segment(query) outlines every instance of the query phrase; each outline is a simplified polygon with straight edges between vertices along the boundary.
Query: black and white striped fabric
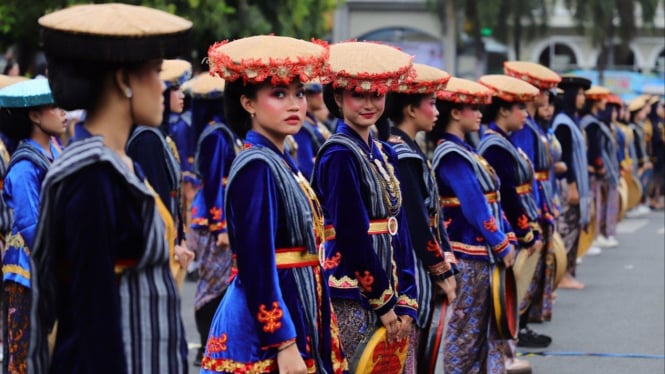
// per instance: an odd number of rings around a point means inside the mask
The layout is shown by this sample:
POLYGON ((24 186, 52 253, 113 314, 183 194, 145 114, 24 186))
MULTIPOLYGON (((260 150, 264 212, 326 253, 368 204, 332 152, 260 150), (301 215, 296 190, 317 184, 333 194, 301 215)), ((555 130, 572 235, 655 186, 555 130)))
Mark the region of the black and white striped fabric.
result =
POLYGON ((57 249, 50 238, 54 238, 55 220, 49 219, 59 198, 59 193, 69 177, 86 168, 104 164, 108 165, 126 181, 126 186, 141 204, 143 245, 145 249, 136 266, 126 269, 119 276, 118 287, 121 327, 128 373, 161 373, 178 374, 186 372, 186 354, 184 330, 180 314, 180 299, 169 266, 169 248, 165 238, 164 225, 155 206, 155 194, 134 174, 130 171, 119 157, 104 145, 101 137, 91 137, 74 143, 54 162, 43 183, 40 221, 38 225, 32 257, 32 275, 33 305, 31 313, 31 337, 28 367, 29 373, 47 373, 49 363, 47 333, 52 327, 56 319, 57 292, 53 264, 57 249))

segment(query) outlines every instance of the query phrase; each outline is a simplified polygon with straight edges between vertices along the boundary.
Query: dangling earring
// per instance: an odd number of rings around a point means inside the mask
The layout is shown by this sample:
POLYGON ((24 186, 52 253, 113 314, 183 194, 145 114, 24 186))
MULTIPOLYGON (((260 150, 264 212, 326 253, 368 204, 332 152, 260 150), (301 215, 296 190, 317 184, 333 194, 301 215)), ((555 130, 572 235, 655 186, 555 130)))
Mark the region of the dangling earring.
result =
POLYGON ((126 87, 124 90, 124 92, 125 96, 129 99, 132 98, 133 94, 133 93, 130 87, 126 87))
POLYGON ((255 118, 255 113, 250 113, 250 117, 253 118, 255 118))

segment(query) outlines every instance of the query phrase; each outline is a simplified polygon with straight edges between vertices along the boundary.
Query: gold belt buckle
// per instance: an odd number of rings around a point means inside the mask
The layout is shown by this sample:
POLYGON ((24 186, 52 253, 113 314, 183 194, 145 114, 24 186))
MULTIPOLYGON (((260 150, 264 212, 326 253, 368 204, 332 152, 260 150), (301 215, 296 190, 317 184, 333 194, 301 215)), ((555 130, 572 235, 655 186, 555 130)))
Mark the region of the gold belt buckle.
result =
POLYGON ((388 218, 387 227, 389 233, 393 236, 397 234, 398 228, 398 222, 396 218, 397 217, 392 216, 388 218))

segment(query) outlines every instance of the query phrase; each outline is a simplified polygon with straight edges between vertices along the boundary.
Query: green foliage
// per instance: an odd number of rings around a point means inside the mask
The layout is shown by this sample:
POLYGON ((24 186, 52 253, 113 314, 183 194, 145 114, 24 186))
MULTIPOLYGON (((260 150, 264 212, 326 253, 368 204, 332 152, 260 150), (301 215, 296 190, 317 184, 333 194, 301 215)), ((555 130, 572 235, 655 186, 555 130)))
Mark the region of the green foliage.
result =
MULTIPOLYGON (((124 0, 125 3, 147 6, 164 10, 191 20, 194 24, 192 32, 192 45, 195 51, 194 57, 200 59, 206 55, 208 47, 216 41, 258 34, 271 33, 309 39, 313 37, 322 38, 328 32, 325 20, 326 12, 332 11, 338 4, 340 0, 124 0)), ((39 36, 37 20, 42 14, 70 5, 80 3, 90 3, 90 0, 32 0, 28 2, 24 0, 1 0, 0 5, 0 47, 5 48, 15 43, 19 43, 25 48, 37 49, 39 36)), ((102 0, 96 3, 110 2, 102 0)))
POLYGON ((603 46, 609 36, 615 32, 623 46, 627 46, 637 34, 638 30, 635 14, 635 10, 640 6, 642 20, 646 27, 652 27, 659 0, 564 0, 565 6, 570 10, 580 32, 586 33, 590 38, 594 46, 603 46))

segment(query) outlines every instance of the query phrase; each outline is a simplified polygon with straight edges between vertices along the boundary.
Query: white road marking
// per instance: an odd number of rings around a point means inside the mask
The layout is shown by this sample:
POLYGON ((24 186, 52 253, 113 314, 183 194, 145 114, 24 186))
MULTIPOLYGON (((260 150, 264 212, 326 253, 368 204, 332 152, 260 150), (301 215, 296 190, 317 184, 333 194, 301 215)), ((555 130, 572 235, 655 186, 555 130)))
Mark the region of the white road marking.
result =
POLYGON ((633 233, 645 226, 649 223, 649 219, 628 219, 630 220, 625 220, 619 223, 617 229, 617 233, 622 234, 628 234, 633 233))

